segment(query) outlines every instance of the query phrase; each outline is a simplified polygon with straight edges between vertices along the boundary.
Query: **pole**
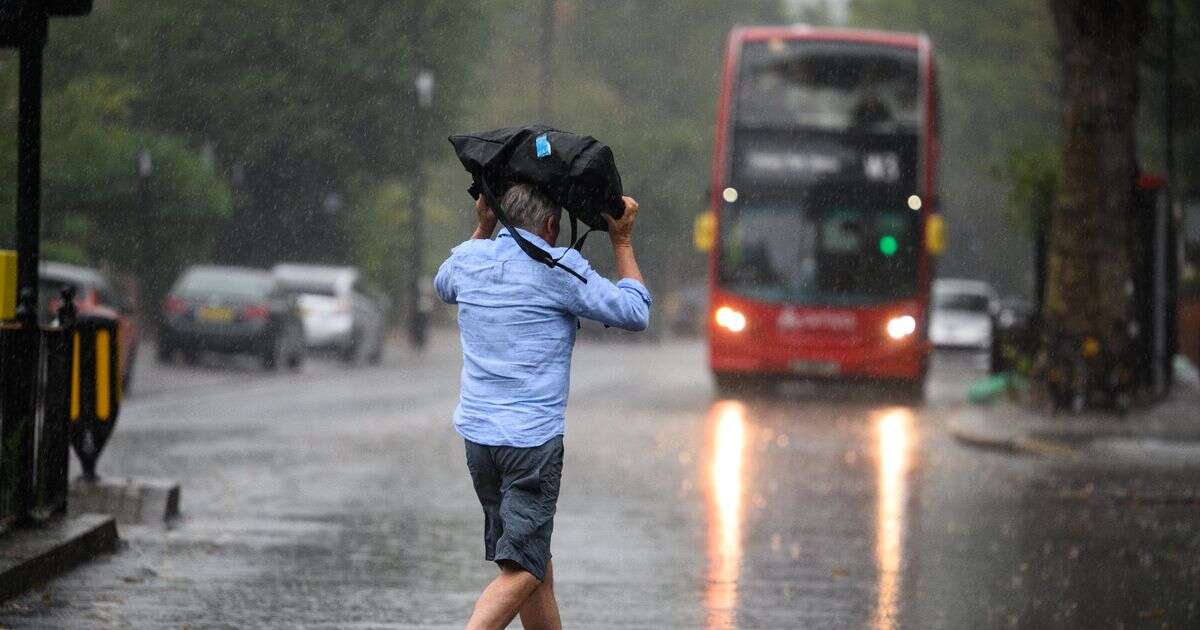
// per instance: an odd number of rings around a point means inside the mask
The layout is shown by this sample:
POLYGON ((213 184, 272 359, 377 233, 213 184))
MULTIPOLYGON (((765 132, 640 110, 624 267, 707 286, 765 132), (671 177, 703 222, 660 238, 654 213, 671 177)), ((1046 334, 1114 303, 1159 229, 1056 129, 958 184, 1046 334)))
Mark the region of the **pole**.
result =
POLYGON ((423 351, 426 341, 424 312, 422 308, 421 278, 423 267, 423 207, 421 201, 423 182, 421 159, 422 128, 424 124, 425 100, 422 95, 424 66, 421 54, 423 50, 422 33, 423 28, 421 6, 414 5, 409 24, 415 54, 414 59, 412 88, 413 102, 410 137, 411 150, 410 181, 410 249, 408 299, 409 343, 414 350, 423 351))
POLYGON ((1176 9, 1174 0, 1167 0, 1165 21, 1167 30, 1166 39, 1166 58, 1164 72, 1164 131, 1165 165, 1168 185, 1167 190, 1167 196, 1168 206, 1173 214, 1175 194, 1174 190, 1176 183, 1174 157, 1174 101, 1175 49, 1175 30, 1176 9))
POLYGON ((1039 213, 1034 243, 1034 293, 1035 311, 1040 319, 1043 312, 1045 297, 1047 253, 1047 239, 1049 227, 1049 219, 1048 212, 1039 213))
POLYGON ((18 316, 26 325, 37 326, 38 275, 40 228, 40 163, 42 79, 42 60, 46 22, 41 20, 41 33, 32 34, 20 47, 19 80, 18 179, 18 202, 16 222, 16 244, 18 256, 18 316))
POLYGON ((147 296, 160 297, 156 286, 151 286, 153 275, 151 271, 156 251, 154 237, 155 229, 154 218, 152 214, 149 193, 149 179, 152 172, 152 155, 148 149, 142 149, 135 155, 136 201, 138 215, 141 219, 140 234, 140 254, 138 258, 139 270, 139 297, 142 304, 148 304, 147 296))
POLYGON ((555 36, 556 16, 556 0, 543 0, 542 21, 540 45, 540 65, 541 75, 539 83, 539 115, 542 122, 548 124, 552 113, 553 65, 553 52, 555 36))
MULTIPOLYGON (((421 280, 423 265, 423 210, 421 199, 423 184, 423 177, 420 166, 414 163, 411 189, 410 262, 409 285, 408 289, 409 305, 410 344, 415 350, 422 351, 426 342, 424 310, 421 303, 422 299, 421 280)), ((413 134, 419 136, 420 132, 415 130, 413 134)))
POLYGON ((29 20, 31 31, 20 44, 18 109, 19 113, 16 239, 18 266, 18 294, 17 317, 21 325, 15 340, 17 345, 13 373, 5 375, 4 457, 16 455, 15 472, 6 466, 7 472, 15 473, 14 511, 19 521, 28 521, 33 504, 36 459, 35 450, 36 385, 40 358, 40 337, 38 325, 38 278, 40 223, 40 171, 42 59, 47 23, 44 18, 29 20), (17 446, 17 454, 8 449, 17 446))
POLYGON ((1174 224, 1176 215, 1176 188, 1174 140, 1174 105, 1176 53, 1175 49, 1176 27, 1176 0, 1166 0, 1166 61, 1164 71, 1164 132, 1165 164, 1167 181, 1165 214, 1162 218, 1164 231, 1161 246, 1167 249, 1162 254, 1163 265, 1159 270, 1164 286, 1164 325, 1163 333, 1164 391, 1168 390, 1174 379, 1173 357, 1177 349, 1177 319, 1178 273, 1182 260, 1176 246, 1172 248, 1179 234, 1186 234, 1185 219, 1181 217, 1179 226, 1174 224))

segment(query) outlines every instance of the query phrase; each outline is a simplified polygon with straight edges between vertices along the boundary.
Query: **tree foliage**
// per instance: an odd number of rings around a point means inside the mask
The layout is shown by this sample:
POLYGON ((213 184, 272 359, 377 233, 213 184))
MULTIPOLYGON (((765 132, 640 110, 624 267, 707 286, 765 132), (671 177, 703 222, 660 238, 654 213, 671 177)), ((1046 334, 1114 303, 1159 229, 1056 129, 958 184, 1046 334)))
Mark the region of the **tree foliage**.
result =
MULTIPOLYGON (((177 137, 136 128, 132 123, 132 107, 139 90, 126 83, 103 76, 85 76, 52 90, 44 103, 42 203, 44 258, 103 266, 122 271, 138 273, 150 280, 150 295, 157 295, 163 288, 155 279, 171 277, 185 263, 209 260, 211 242, 231 209, 231 195, 226 181, 206 160, 177 137), (155 171, 148 190, 151 203, 140 208, 136 196, 135 155, 144 148, 154 153, 155 171), (148 245, 153 248, 154 256, 144 256, 148 245)), ((8 97, 0 114, 4 124, 15 129, 16 123, 14 76, 7 72, 0 74, 3 88, 8 97)), ((14 173, 17 150, 14 136, 0 136, 0 163, 7 173, 14 173)), ((6 208, 15 208, 14 186, 0 187, 0 201, 6 208)), ((0 228, 11 243, 14 214, 4 211, 0 228)))
POLYGON ((1060 163, 1059 148, 1049 143, 1013 149, 1008 156, 1002 176, 1012 184, 1008 199, 1010 222, 1029 238, 1034 239, 1053 209, 1057 197, 1060 163))
POLYGON ((415 105, 413 80, 419 67, 431 69, 439 79, 432 113, 435 123, 455 117, 470 77, 460 69, 482 30, 482 5, 444 1, 410 2, 367 0, 316 3, 269 0, 234 0, 218 3, 116 1, 87 19, 55 24, 50 65, 60 79, 89 74, 115 76, 139 86, 139 94, 132 107, 137 125, 180 137, 190 146, 207 148, 238 190, 237 212, 224 231, 216 259, 264 266, 280 260, 341 261, 352 255, 351 221, 345 216, 364 189, 417 168, 428 145, 415 146, 410 114, 415 105))
MULTIPOLYGON (((691 241, 692 220, 706 208, 714 115, 725 43, 729 30, 736 24, 776 23, 781 20, 778 4, 748 0, 700 0, 673 2, 558 0, 555 10, 551 112, 547 122, 564 129, 591 134, 613 146, 627 193, 639 199, 642 209, 636 234, 649 279, 656 290, 703 282, 705 258, 693 251, 691 241)), ((496 126, 534 120, 540 117, 538 91, 542 63, 539 44, 542 2, 510 2, 495 13, 488 52, 478 105, 464 115, 464 127, 496 126)), ((607 251, 592 244, 586 254, 605 265, 607 251)), ((465 199, 456 187, 454 199, 465 199)))
MULTIPOLYGON (((467 230, 471 215, 463 174, 443 138, 453 132, 538 120, 543 68, 552 70, 549 123, 594 135, 614 146, 629 191, 643 202, 641 238, 648 268, 671 270, 651 277, 663 288, 694 281, 704 273, 704 259, 689 248, 690 221, 705 208, 720 65, 727 33, 734 24, 783 22, 778 3, 751 0, 674 2, 554 0, 552 25, 543 23, 545 0, 499 0, 488 2, 362 0, 313 3, 296 0, 233 0, 217 3, 110 1, 86 18, 54 22, 47 52, 47 156, 88 155, 86 169, 64 157, 47 170, 47 204, 74 204, 74 214, 47 212, 47 236, 73 257, 116 261, 145 244, 131 233, 118 238, 92 228, 133 204, 132 153, 149 146, 155 155, 154 199, 193 199, 163 211, 218 217, 203 228, 163 223, 162 241, 185 240, 193 258, 262 265, 284 260, 359 262, 397 293, 406 270, 413 172, 427 174, 423 201, 429 217, 427 272, 467 230), (436 78, 433 107, 417 120, 413 80, 419 68, 431 68, 436 78), (173 192, 166 168, 176 162, 188 181, 212 181, 216 197, 173 192), (60 136, 54 112, 75 106, 106 112, 60 136), (547 29, 554 46, 548 59, 540 54, 547 29)), ((1010 288, 1027 285, 1022 266, 995 252, 1028 251, 1029 245, 1005 219, 1009 182, 994 175, 1014 172, 1010 154, 1058 140, 1059 78, 1051 16, 1042 0, 859 0, 851 5, 854 25, 929 33, 940 67, 942 125, 941 206, 950 224, 949 248, 941 272, 980 274, 1010 288)), ((1200 91, 1188 60, 1196 60, 1197 9, 1180 2, 1178 99, 1185 104, 1200 91)), ((1199 145, 1194 120, 1179 115, 1181 170, 1191 173, 1199 145)), ((4 116, 13 116, 14 67, 0 69, 4 116)), ((1148 35, 1147 73, 1160 73, 1158 29, 1148 35)), ((0 136, 0 160, 12 159, 12 137, 0 136)), ((11 186, 0 187, 0 200, 11 208, 11 186)), ((1162 122, 1142 110, 1145 129, 1162 122)), ((1161 90, 1150 91, 1146 107, 1156 107, 1161 90)), ((1040 151, 1034 149, 1021 163, 1032 167, 1040 151)), ((588 251, 604 265, 604 248, 588 251)), ((1153 0, 1154 16, 1166 0, 1153 0)))

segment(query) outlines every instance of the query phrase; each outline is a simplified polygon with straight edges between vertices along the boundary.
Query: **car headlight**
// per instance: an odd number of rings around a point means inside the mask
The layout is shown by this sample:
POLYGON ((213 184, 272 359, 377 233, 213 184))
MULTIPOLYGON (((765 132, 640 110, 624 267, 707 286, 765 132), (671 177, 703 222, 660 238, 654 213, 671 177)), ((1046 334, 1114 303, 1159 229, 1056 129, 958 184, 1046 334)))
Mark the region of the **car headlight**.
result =
POLYGON ((715 321, 717 325, 735 333, 739 333, 745 329, 747 322, 745 315, 738 311, 727 306, 722 306, 715 311, 715 321))
POLYGON ((916 321, 914 317, 910 315, 902 315, 891 319, 887 322, 886 329, 888 336, 895 340, 901 340, 915 333, 916 329, 916 321))

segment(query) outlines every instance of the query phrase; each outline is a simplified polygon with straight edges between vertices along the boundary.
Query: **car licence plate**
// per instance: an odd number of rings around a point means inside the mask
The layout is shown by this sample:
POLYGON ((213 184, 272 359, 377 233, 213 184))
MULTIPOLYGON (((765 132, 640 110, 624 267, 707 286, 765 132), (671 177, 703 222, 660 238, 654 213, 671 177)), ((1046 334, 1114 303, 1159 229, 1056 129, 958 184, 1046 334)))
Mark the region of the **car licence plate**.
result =
POLYGON ((198 318, 203 321, 217 323, 227 323, 233 321, 233 310, 228 308, 203 307, 198 311, 198 318))
POLYGON ((840 373, 840 366, 837 362, 821 361, 794 360, 789 362, 789 367, 794 374, 805 376, 834 376, 840 373))

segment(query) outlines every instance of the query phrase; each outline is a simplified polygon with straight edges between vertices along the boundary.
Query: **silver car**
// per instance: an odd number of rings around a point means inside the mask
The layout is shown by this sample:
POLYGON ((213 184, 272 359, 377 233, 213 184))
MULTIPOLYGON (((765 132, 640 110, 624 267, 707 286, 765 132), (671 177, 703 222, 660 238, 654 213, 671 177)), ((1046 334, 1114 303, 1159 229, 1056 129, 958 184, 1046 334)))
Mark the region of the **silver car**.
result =
POLYGON ((990 350, 993 336, 993 317, 1000 301, 996 292, 987 282, 959 279, 939 279, 934 282, 932 290, 932 309, 929 332, 930 338, 935 347, 990 350))
POLYGON ((309 348, 336 351, 343 360, 350 364, 356 364, 363 360, 375 364, 381 360, 386 340, 385 302, 366 287, 361 273, 356 267, 298 264, 277 264, 272 271, 277 280, 290 292, 297 294, 304 328, 305 341, 309 348))

